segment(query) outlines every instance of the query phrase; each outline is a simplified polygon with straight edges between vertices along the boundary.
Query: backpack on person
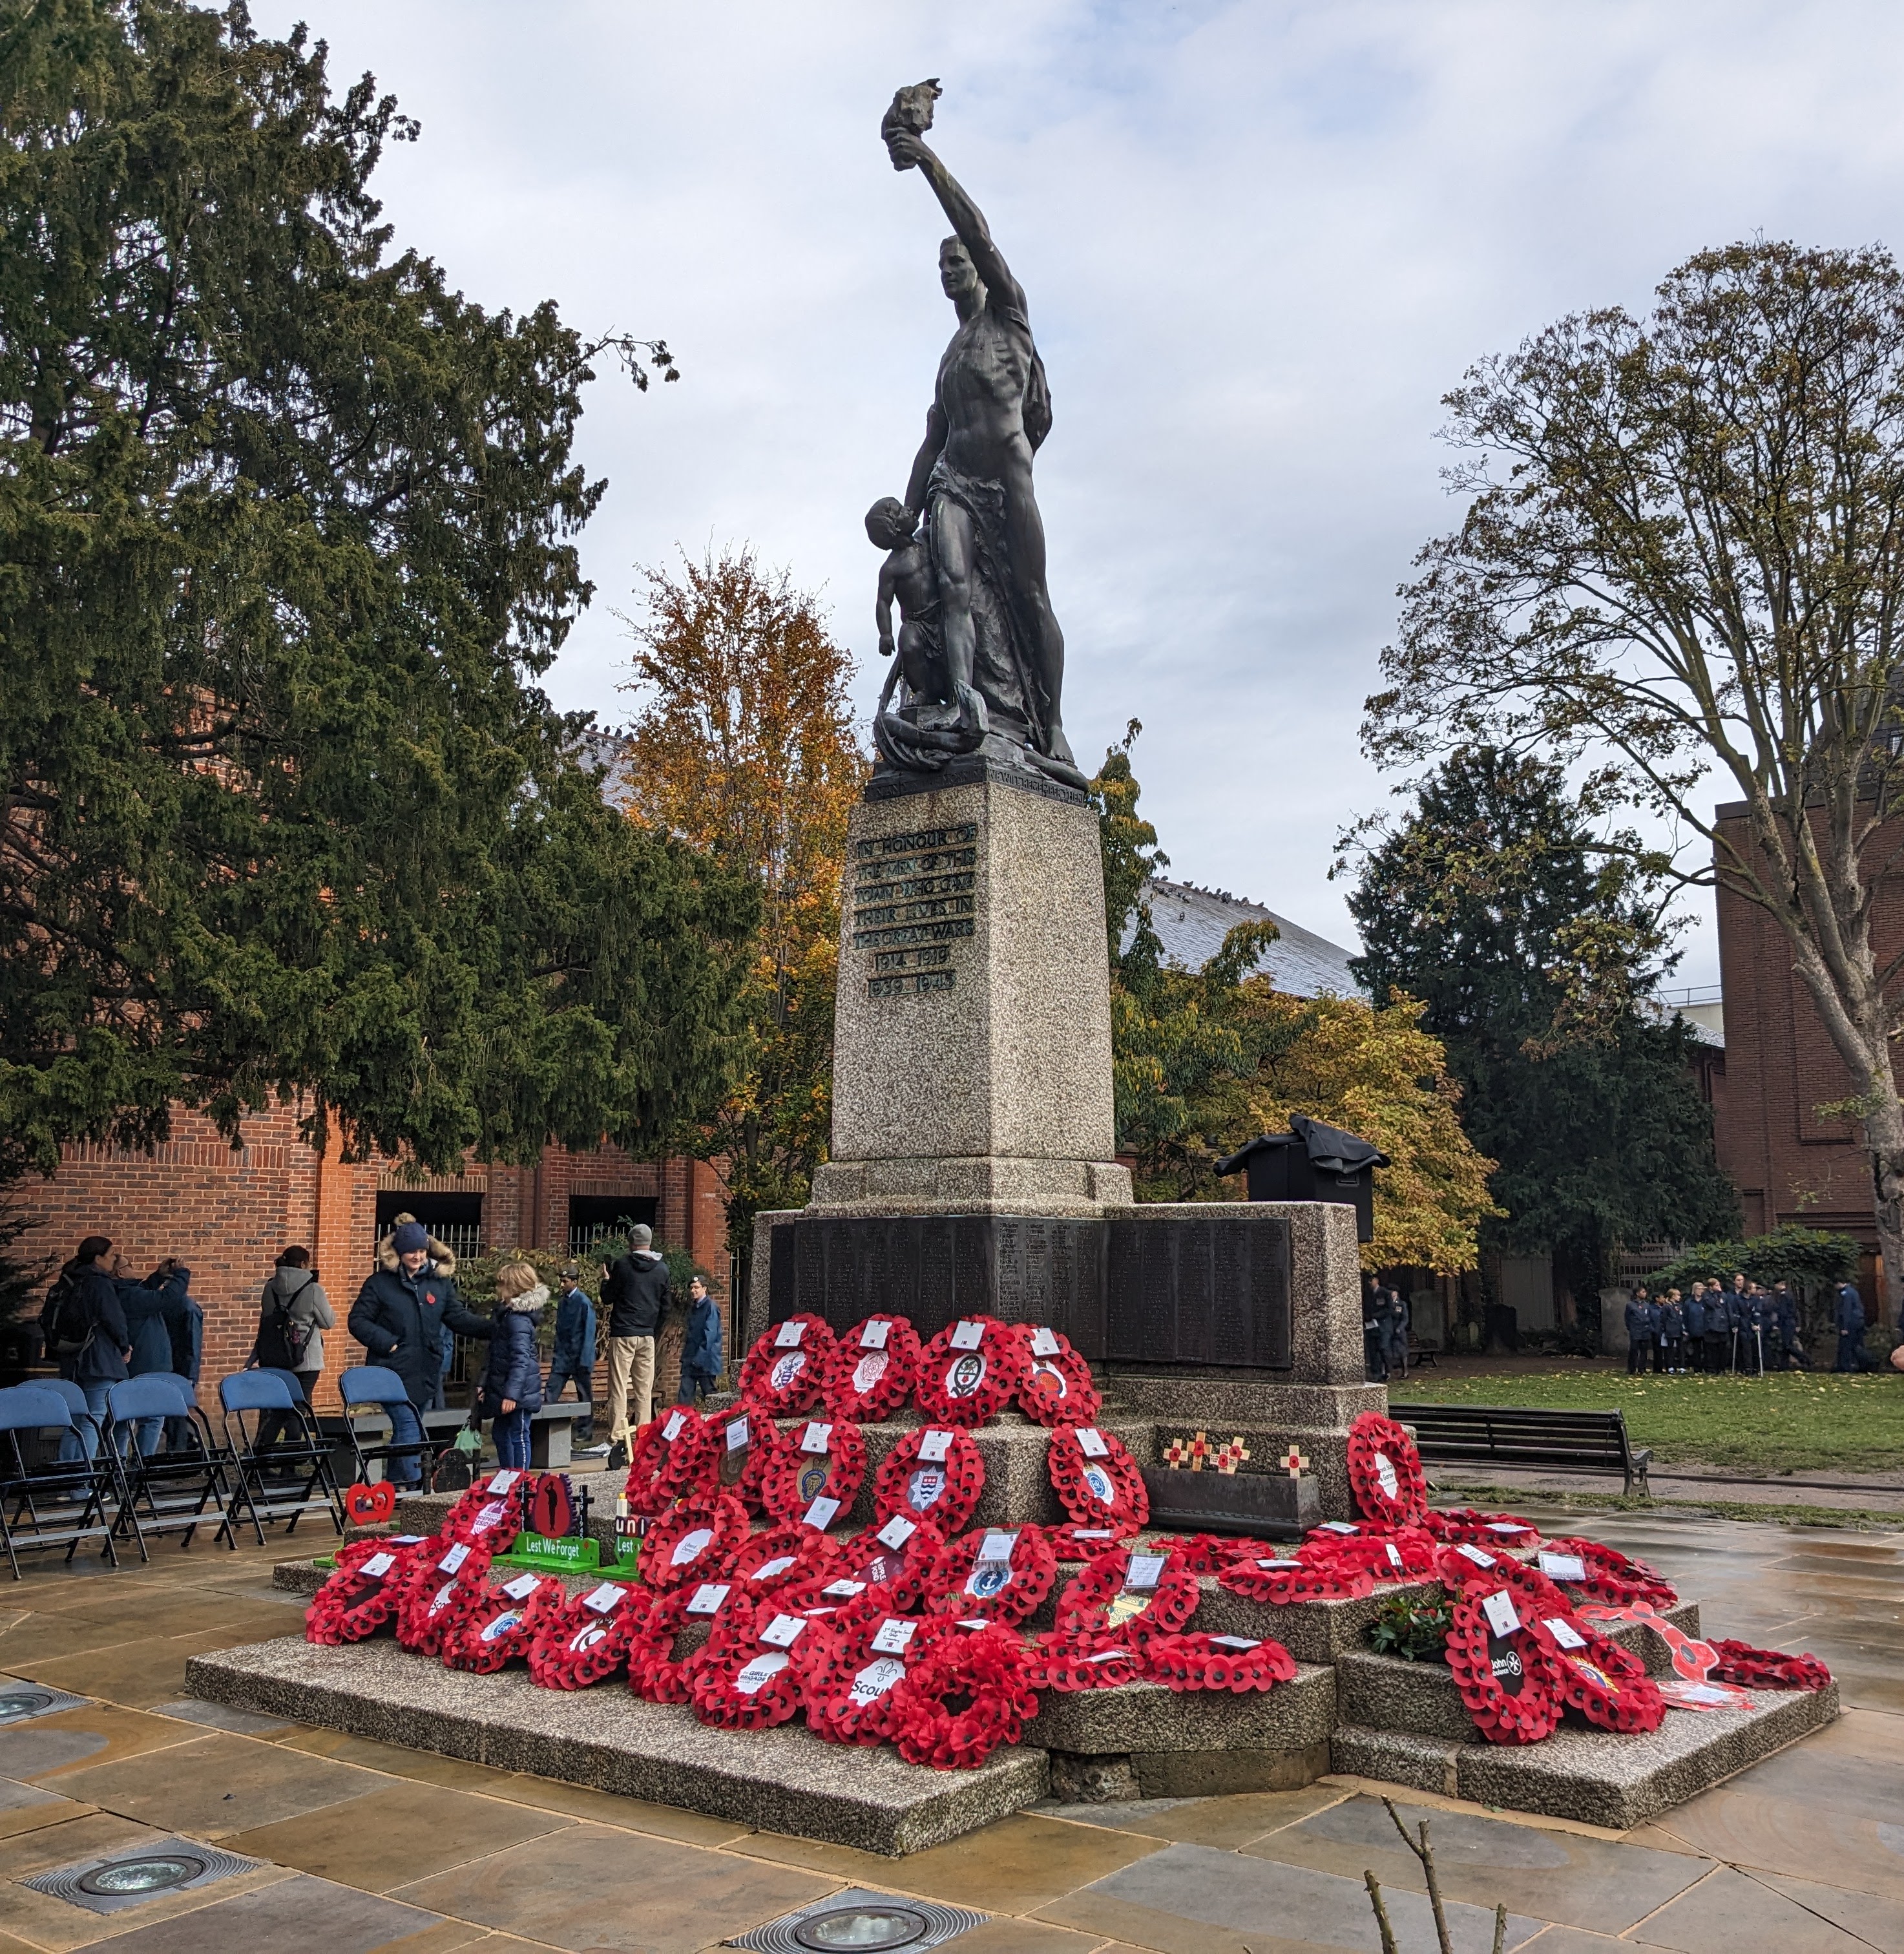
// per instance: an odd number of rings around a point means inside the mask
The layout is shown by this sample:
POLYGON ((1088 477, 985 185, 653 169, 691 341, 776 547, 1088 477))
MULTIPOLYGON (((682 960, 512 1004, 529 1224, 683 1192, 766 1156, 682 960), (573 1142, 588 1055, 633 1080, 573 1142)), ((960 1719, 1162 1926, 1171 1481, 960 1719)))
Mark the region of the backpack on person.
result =
POLYGON ((84 1351, 97 1331, 97 1318, 71 1269, 63 1269, 50 1290, 41 1315, 48 1353, 57 1358, 75 1357, 84 1351))

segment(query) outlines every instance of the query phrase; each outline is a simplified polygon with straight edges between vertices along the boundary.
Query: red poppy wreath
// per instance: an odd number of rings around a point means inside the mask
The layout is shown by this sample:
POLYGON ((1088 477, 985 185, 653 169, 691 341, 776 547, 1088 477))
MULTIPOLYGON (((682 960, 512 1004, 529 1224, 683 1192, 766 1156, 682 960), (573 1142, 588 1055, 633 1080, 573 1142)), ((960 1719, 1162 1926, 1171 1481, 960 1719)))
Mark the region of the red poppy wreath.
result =
POLYGON ((814 1631, 814 1624, 803 1615, 781 1613, 766 1604, 754 1610, 750 1633, 710 1641, 681 1664, 681 1674, 694 1714, 704 1723, 735 1729, 760 1729, 788 1722, 801 1706, 800 1673, 793 1664, 793 1648, 800 1638, 814 1631))
POLYGON ((543 1611, 526 1654, 531 1680, 540 1687, 573 1690, 592 1686, 626 1669, 633 1649, 643 1638, 654 1598, 650 1591, 617 1582, 604 1582, 543 1611))
POLYGON ((1585 1580, 1565 1582, 1566 1589, 1577 1597, 1617 1607, 1643 1601, 1657 1609, 1675 1607, 1679 1598, 1676 1590, 1648 1565, 1599 1543, 1581 1538, 1565 1538, 1547 1541, 1545 1550, 1550 1556, 1578 1557, 1584 1565, 1585 1580))
POLYGON ((1035 1690, 1070 1693, 1116 1688, 1143 1679, 1145 1672, 1139 1653, 1119 1638, 1094 1646, 1057 1629, 1038 1635, 1027 1646, 1028 1666, 1026 1679, 1035 1690))
POLYGON ((1028 1679, 1032 1662, 1016 1638, 995 1626, 966 1633, 955 1631, 938 1642, 894 1687, 893 1732, 904 1761, 943 1769, 973 1767, 982 1763, 999 1745, 1019 1742, 1024 1722, 1036 1714, 1037 1697, 1028 1679))
POLYGON ((715 1435, 692 1409, 677 1406, 639 1428, 632 1447, 625 1489, 631 1513, 651 1518, 663 1513, 674 1502, 703 1491, 717 1462, 715 1435))
POLYGON ((708 1419, 712 1469, 702 1482, 708 1490, 739 1497, 752 1516, 764 1512, 765 1480, 777 1460, 784 1441, 774 1419, 743 1401, 708 1419))
POLYGON ((477 1673, 499 1672, 512 1660, 526 1658, 531 1641, 544 1616, 561 1606, 567 1593, 560 1579, 511 1569, 508 1580, 496 1580, 496 1569, 475 1602, 443 1636, 442 1660, 447 1668, 477 1673))
POLYGON ((1023 1620, 1034 1612, 1054 1583, 1057 1563, 1040 1528, 1026 1526, 1013 1529, 981 1528, 946 1544, 923 1583, 923 1601, 928 1613, 1011 1624, 1023 1620))
POLYGON ((1147 1548, 1134 1551, 1117 1548, 1089 1563, 1062 1591, 1055 1610, 1057 1630, 1094 1652, 1111 1638, 1138 1648, 1156 1635, 1175 1634, 1187 1624, 1202 1598, 1197 1579, 1182 1563, 1147 1548))
POLYGON ((1076 1352, 1064 1336, 1047 1328, 1020 1325, 1019 1332, 1023 1346, 1025 1368, 1017 1393, 1017 1407, 1023 1415, 1048 1428, 1066 1424, 1086 1424, 1096 1418, 1101 1404, 1088 1362, 1076 1352))
POLYGON ((824 1622, 815 1621, 795 1645, 795 1663, 809 1726, 827 1742, 871 1746, 893 1736, 893 1689, 949 1629, 943 1622, 922 1621, 892 1614, 878 1596, 848 1605, 824 1622))
POLYGON ((850 1509, 864 1480, 866 1466, 866 1446, 856 1424, 839 1419, 810 1419, 785 1433, 763 1481, 763 1499, 768 1513, 781 1523, 809 1526, 822 1532, 850 1509))
POLYGON ((1140 1529, 1133 1525, 1098 1525, 1084 1528, 1069 1521, 1062 1526, 1045 1529, 1055 1557, 1061 1562, 1089 1562, 1101 1554, 1135 1538, 1140 1529))
POLYGON ((631 1690, 645 1700, 660 1703, 683 1703, 690 1699, 686 1665, 706 1646, 729 1645, 751 1635, 756 1610, 739 1583, 720 1582, 680 1586, 655 1597, 630 1647, 627 1674, 631 1690), (691 1635, 695 1645, 677 1655, 677 1644, 691 1635))
POLYGON ((748 1538, 749 1526, 745 1508, 738 1499, 724 1495, 714 1500, 683 1502, 651 1523, 645 1538, 639 1563, 640 1579, 651 1588, 665 1589, 720 1577, 726 1571, 734 1553, 748 1538))
POLYGON ((1577 1619, 1563 1614, 1537 1618, 1557 1659, 1561 1700, 1597 1727, 1620 1733, 1645 1733, 1656 1729, 1664 1718, 1666 1704, 1641 1658, 1577 1619))
POLYGON ((1158 1536, 1146 1542, 1145 1550, 1174 1557, 1191 1574, 1214 1576, 1236 1560, 1252 1557, 1261 1551, 1261 1542, 1252 1538, 1224 1538, 1201 1533, 1185 1536, 1158 1536))
POLYGON ((1533 1547, 1540 1540, 1538 1529, 1532 1523, 1513 1516, 1488 1513, 1470 1509, 1429 1509, 1420 1516, 1419 1525, 1444 1543, 1482 1544, 1504 1549, 1533 1547))
POLYGON ((969 1433, 955 1426, 923 1428, 904 1433, 881 1462, 874 1478, 875 1519, 881 1522, 899 1513, 915 1519, 926 1519, 947 1537, 964 1528, 984 1488, 985 1472, 979 1448, 969 1433))
POLYGON ((1365 1412, 1353 1422, 1347 1439, 1346 1458, 1349 1484, 1363 1513, 1393 1526, 1419 1524, 1427 1508, 1427 1484, 1419 1453, 1412 1438, 1400 1424, 1377 1412, 1365 1412))
POLYGON ((1010 1403, 1023 1379, 1027 1359, 1016 1327, 987 1317, 975 1317, 948 1324, 924 1346, 918 1362, 914 1397, 917 1407, 934 1425, 973 1428, 986 1424, 1010 1403))
POLYGON ((1557 1727, 1562 1712, 1563 1679, 1550 1638, 1538 1627, 1525 1625, 1507 1637, 1494 1636, 1478 1603, 1465 1600, 1454 1604, 1444 1655, 1472 1720, 1488 1740, 1497 1744, 1525 1744, 1543 1741, 1557 1727))
POLYGON ((837 1575, 862 1583, 870 1594, 876 1594, 889 1612, 909 1612, 919 1606, 937 1557, 945 1544, 945 1537, 934 1525, 900 1513, 837 1545, 832 1564, 837 1575))
POLYGON ((829 1414, 835 1419, 854 1422, 881 1422, 906 1403, 913 1388, 920 1349, 919 1340, 910 1321, 903 1317, 875 1315, 854 1326, 837 1340, 829 1359, 824 1380, 824 1400, 829 1414))
POLYGON ((1149 1516, 1148 1494, 1138 1466, 1117 1436, 1092 1427, 1064 1426, 1054 1431, 1048 1450, 1048 1472, 1051 1483, 1073 1522, 1079 1525, 1106 1524, 1133 1529, 1144 1526, 1149 1516))
POLYGON ((771 1417, 795 1416, 818 1403, 834 1347, 834 1334, 822 1319, 811 1315, 799 1315, 770 1327, 755 1343, 743 1365, 738 1384, 741 1398, 750 1406, 771 1417))
POLYGON ((793 1525, 775 1526, 749 1535, 734 1554, 723 1578, 743 1585, 750 1600, 757 1601, 764 1595, 815 1587, 832 1575, 837 1544, 814 1530, 793 1525))
POLYGON ((1219 1585, 1227 1591, 1255 1601, 1280 1605, 1315 1599, 1361 1598, 1373 1591, 1374 1578, 1362 1569, 1337 1564, 1325 1556, 1312 1557, 1306 1547, 1295 1556, 1277 1556, 1236 1560, 1218 1575, 1219 1585))
POLYGON ((507 1551, 523 1523, 523 1504, 529 1475, 515 1469, 505 1469, 486 1476, 461 1493, 445 1516, 438 1532, 446 1541, 461 1541, 484 1547, 491 1554, 507 1551))
POLYGON ((1573 1605, 1566 1594, 1542 1572, 1511 1557, 1470 1542, 1438 1549, 1435 1557, 1435 1575, 1453 1594, 1464 1595, 1506 1588, 1515 1594, 1518 1607, 1522 1603, 1543 1613, 1571 1613, 1573 1605))
POLYGON ((492 1557, 486 1547, 464 1541, 446 1541, 439 1535, 419 1547, 405 1576, 397 1609, 397 1638, 403 1648, 426 1656, 440 1656, 446 1634, 457 1627, 464 1613, 477 1604, 492 1557))
POLYGON ((1827 1688, 1833 1680, 1829 1669, 1819 1660, 1808 1654, 1794 1655, 1756 1648, 1734 1639, 1717 1639, 1711 1645, 1719 1659, 1710 1672, 1710 1679, 1748 1689, 1815 1691, 1827 1688))
POLYGON ((1304 1547, 1305 1557, 1337 1566, 1365 1571, 1378 1582, 1393 1582, 1433 1575, 1437 1569, 1437 1543, 1419 1528, 1403 1527, 1382 1535, 1349 1537, 1312 1535, 1304 1547))
POLYGON ((374 1538, 341 1544, 336 1551, 336 1568, 313 1598, 306 1616, 306 1639, 315 1644, 335 1645, 366 1638, 393 1620, 406 1577, 419 1547, 432 1546, 432 1541, 394 1547, 386 1538, 374 1538))
POLYGON ((1142 1657, 1145 1676, 1177 1692, 1221 1690, 1238 1694, 1267 1691, 1277 1683, 1295 1679, 1298 1667, 1285 1648, 1277 1641, 1202 1633, 1168 1633, 1157 1635, 1142 1645, 1142 1657))

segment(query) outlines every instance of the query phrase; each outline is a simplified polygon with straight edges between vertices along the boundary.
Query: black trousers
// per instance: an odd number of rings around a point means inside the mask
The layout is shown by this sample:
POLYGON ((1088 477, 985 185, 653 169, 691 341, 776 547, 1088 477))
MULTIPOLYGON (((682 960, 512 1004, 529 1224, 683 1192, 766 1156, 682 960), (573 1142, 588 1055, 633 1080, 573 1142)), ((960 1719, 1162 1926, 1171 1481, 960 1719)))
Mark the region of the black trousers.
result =
POLYGON ((1705 1368, 1709 1374, 1717 1374, 1724 1372, 1727 1367, 1730 1333, 1725 1331, 1708 1332, 1704 1335, 1705 1368))
POLYGON ((1628 1371, 1629 1374, 1645 1374, 1652 1368, 1656 1340, 1648 1337, 1632 1338, 1629 1347, 1628 1371))
MULTIPOLYGON (((281 1410, 265 1412, 260 1415, 256 1448, 261 1452, 280 1440, 295 1441, 298 1436, 296 1422, 291 1414, 281 1410)), ((291 1374, 297 1378, 303 1399, 307 1406, 311 1403, 316 1383, 321 1373, 316 1371, 294 1371, 291 1374)))

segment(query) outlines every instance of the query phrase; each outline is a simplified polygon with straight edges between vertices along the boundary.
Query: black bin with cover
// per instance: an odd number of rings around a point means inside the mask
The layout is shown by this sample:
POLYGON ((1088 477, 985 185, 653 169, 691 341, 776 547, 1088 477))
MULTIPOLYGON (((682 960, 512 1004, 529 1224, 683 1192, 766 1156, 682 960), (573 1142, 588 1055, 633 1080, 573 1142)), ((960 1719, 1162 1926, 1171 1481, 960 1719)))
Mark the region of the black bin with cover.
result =
POLYGON ((1355 1208, 1359 1242, 1373 1239, 1372 1180, 1374 1169, 1389 1164, 1388 1157, 1367 1141, 1299 1114, 1292 1118, 1289 1133, 1262 1136, 1216 1164, 1220 1176, 1248 1170, 1248 1198, 1252 1202, 1339 1202, 1355 1208))

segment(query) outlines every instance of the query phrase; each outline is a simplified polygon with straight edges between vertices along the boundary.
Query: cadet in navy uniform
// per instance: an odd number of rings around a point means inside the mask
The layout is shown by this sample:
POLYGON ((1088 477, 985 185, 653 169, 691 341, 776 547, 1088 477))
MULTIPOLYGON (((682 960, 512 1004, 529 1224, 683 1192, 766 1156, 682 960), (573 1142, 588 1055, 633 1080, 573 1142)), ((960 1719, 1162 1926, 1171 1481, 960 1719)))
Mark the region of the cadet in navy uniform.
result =
POLYGON ((1739 1295, 1736 1305, 1737 1368, 1742 1375, 1762 1376, 1766 1321, 1763 1290, 1755 1283, 1739 1295))
POLYGON ((1639 1286, 1625 1308, 1625 1321, 1629 1340, 1629 1374, 1642 1374, 1649 1368, 1660 1327, 1660 1312, 1650 1300, 1645 1285, 1639 1286))
POLYGON ((1730 1311, 1723 1288, 1716 1283, 1706 1290, 1704 1298, 1704 1370, 1715 1375, 1725 1371, 1730 1344, 1730 1311))
POLYGON ((1704 1368, 1704 1337, 1708 1313, 1703 1285, 1695 1281, 1682 1308, 1686 1340, 1682 1346, 1682 1370, 1694 1371, 1704 1368))
POLYGON ((1867 1324, 1861 1292, 1848 1281, 1837 1290, 1836 1321, 1838 1342, 1835 1371, 1843 1373, 1862 1371, 1867 1365, 1863 1340, 1867 1324))
POLYGON ((1661 1319, 1660 1340, 1656 1350, 1655 1369, 1663 1374, 1678 1374, 1683 1368, 1682 1361, 1686 1322, 1677 1290, 1669 1290, 1660 1306, 1661 1319))
POLYGON ((1789 1368, 1796 1363, 1799 1368, 1810 1368, 1809 1360, 1800 1340, 1796 1302, 1787 1283, 1782 1279, 1775 1285, 1772 1298, 1773 1311, 1778 1327, 1780 1368, 1789 1368))

